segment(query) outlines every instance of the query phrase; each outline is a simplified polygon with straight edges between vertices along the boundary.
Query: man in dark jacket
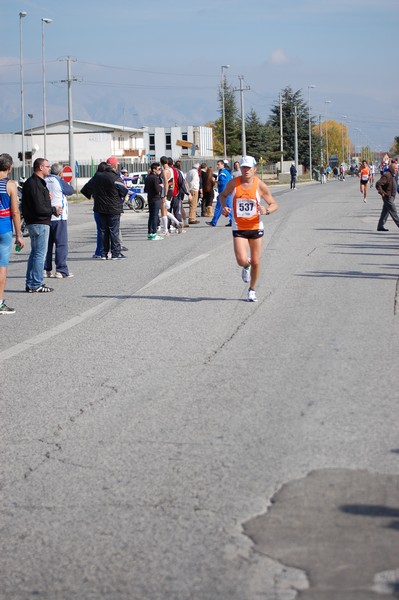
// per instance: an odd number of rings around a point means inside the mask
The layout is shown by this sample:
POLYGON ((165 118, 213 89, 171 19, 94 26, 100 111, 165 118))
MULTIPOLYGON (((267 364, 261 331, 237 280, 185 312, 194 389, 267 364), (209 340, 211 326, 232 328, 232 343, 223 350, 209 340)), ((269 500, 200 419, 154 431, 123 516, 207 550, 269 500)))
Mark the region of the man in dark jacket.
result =
POLYGON ((399 228, 399 215, 398 215, 395 203, 395 198, 398 184, 397 180, 398 168, 398 163, 392 163, 377 182, 375 186, 378 192, 382 196, 383 206, 377 228, 377 231, 389 231, 384 226, 389 214, 399 228))
POLYGON ((127 189, 123 181, 116 171, 118 161, 116 157, 111 157, 106 160, 107 164, 104 171, 97 171, 93 177, 81 190, 82 194, 89 198, 92 196, 94 200, 94 205, 93 210, 100 215, 100 225, 102 250, 101 259, 106 260, 111 248, 112 260, 125 260, 127 257, 121 253, 121 244, 119 236, 120 222, 120 216, 123 211, 123 202, 127 193, 127 189))
POLYGON ((294 162, 293 161, 290 167, 290 174, 291 178, 290 185, 290 189, 292 189, 296 190, 296 189, 297 169, 294 162))
POLYGON ((39 293, 50 292, 54 289, 43 284, 44 270, 44 264, 48 246, 51 216, 54 215, 59 216, 62 212, 62 207, 58 205, 52 207, 49 191, 46 184, 45 177, 49 176, 50 168, 49 162, 43 158, 38 158, 34 161, 33 168, 34 172, 30 178, 28 178, 23 187, 22 194, 22 213, 27 225, 30 237, 31 245, 31 251, 28 260, 26 276, 26 291, 30 293, 36 292, 39 293))
POLYGON ((156 241, 164 239, 163 237, 157 234, 158 223, 159 219, 159 214, 161 203, 162 188, 160 180, 161 172, 162 168, 159 162, 155 162, 151 164, 151 173, 146 177, 144 190, 148 197, 149 216, 148 221, 148 239, 151 240, 156 241))

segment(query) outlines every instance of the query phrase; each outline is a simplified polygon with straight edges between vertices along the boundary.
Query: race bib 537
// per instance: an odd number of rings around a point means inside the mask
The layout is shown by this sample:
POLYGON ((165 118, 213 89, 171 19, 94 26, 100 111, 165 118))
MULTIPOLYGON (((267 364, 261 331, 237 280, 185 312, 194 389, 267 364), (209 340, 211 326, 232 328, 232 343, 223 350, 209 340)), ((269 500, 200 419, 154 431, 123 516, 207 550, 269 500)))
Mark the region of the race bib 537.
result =
POLYGON ((236 206, 237 217, 243 218, 254 217, 257 213, 257 204, 255 200, 238 200, 236 206))

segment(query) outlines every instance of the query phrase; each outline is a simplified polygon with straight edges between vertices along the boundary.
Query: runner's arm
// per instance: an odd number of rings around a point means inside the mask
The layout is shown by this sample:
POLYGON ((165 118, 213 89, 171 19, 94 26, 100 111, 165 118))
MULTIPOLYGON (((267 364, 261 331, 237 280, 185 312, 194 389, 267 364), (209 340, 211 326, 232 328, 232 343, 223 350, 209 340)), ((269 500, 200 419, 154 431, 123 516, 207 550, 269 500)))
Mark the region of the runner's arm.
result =
POLYGON ((267 204, 267 209, 263 205, 259 205, 261 215, 262 214, 269 214, 276 211, 279 207, 275 199, 272 195, 269 188, 263 181, 259 180, 258 189, 262 198, 267 204))
POLYGON ((10 206, 11 212, 11 216, 13 223, 16 238, 16 242, 19 243, 20 247, 23 248, 25 244, 24 245, 24 240, 21 234, 21 221, 19 207, 17 186, 14 181, 9 180, 7 183, 7 192, 10 197, 11 201, 10 206))
POLYGON ((163 193, 163 197, 167 197, 169 186, 168 180, 166 175, 166 171, 164 168, 162 172, 163 185, 163 189, 164 189, 163 193))

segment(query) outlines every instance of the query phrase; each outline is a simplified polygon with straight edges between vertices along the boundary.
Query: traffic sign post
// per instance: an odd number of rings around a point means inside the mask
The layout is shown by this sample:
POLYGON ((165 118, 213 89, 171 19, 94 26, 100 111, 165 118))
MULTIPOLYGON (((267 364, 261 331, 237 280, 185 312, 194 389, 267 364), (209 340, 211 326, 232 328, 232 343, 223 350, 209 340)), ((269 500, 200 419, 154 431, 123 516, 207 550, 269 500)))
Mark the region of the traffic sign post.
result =
POLYGON ((69 165, 65 165, 62 172, 63 176, 63 179, 68 183, 70 183, 73 177, 73 173, 72 169, 69 165))

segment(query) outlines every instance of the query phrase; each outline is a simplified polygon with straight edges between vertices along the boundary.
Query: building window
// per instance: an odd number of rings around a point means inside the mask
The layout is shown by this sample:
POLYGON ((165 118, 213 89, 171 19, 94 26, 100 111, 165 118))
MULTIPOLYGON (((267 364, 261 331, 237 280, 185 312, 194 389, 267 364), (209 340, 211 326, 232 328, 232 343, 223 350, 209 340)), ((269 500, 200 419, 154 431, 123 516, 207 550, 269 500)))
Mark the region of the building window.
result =
POLYGON ((123 148, 124 150, 124 137, 122 136, 118 136, 118 148, 122 150, 123 148))
POLYGON ((155 134, 149 134, 149 150, 151 151, 155 151, 155 134))
POLYGON ((186 133, 182 133, 182 139, 183 141, 187 141, 188 139, 188 134, 186 133))
POLYGON ((172 148, 171 138, 171 134, 170 133, 166 133, 165 136, 165 149, 167 150, 171 150, 172 148))

